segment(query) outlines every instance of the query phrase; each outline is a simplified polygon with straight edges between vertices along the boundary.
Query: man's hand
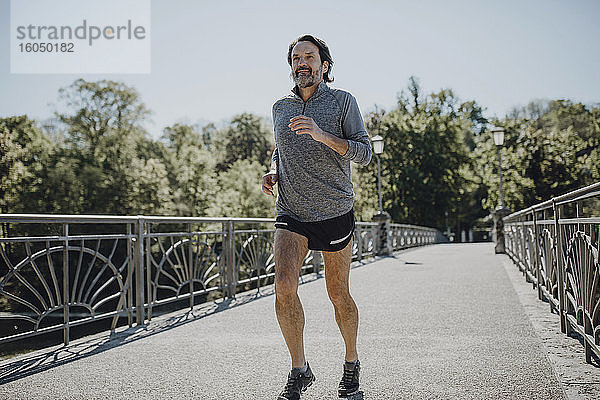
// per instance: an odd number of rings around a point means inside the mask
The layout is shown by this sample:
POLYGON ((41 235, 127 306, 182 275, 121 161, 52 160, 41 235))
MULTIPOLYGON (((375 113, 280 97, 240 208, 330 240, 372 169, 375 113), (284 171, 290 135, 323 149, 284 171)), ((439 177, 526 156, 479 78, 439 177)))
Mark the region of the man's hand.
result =
POLYGON ((278 179, 278 175, 276 171, 269 171, 267 174, 263 175, 262 180, 262 191, 266 194, 270 194, 268 195, 274 196, 273 190, 273 186, 276 184, 278 179))
POLYGON ((326 134, 316 123, 312 118, 304 115, 300 115, 290 119, 290 124, 288 125, 292 131, 293 131, 297 134, 308 134, 315 140, 321 142, 326 138, 326 134))
POLYGON ((332 134, 322 130, 311 117, 300 115, 290 119, 289 128, 297 134, 308 134, 315 140, 322 143, 335 151, 339 154, 343 156, 345 155, 349 148, 349 144, 348 140, 340 138, 332 134))

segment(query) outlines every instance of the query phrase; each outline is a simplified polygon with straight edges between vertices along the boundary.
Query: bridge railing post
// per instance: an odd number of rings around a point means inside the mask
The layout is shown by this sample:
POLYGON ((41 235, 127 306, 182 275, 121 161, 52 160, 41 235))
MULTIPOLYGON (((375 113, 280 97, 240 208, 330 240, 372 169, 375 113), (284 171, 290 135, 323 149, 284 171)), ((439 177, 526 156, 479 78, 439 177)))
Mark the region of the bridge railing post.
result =
POLYGON ((362 229, 363 228, 359 227, 356 231, 357 245, 357 251, 358 261, 362 263, 363 242, 362 233, 362 229))
POLYGON ((392 254, 393 250, 391 248, 391 225, 391 216, 386 212, 384 211, 373 216, 373 221, 378 223, 376 237, 377 237, 376 244, 376 255, 388 255, 392 254))
POLYGON ((494 223, 494 227, 493 236, 495 244, 495 253, 498 254, 505 253, 505 246, 504 225, 503 218, 510 214, 510 210, 506 208, 498 208, 492 212, 494 223))
POLYGON ((64 325, 63 332, 63 341, 65 346, 69 345, 70 337, 70 328, 69 283, 69 224, 65 223, 63 226, 64 241, 63 266, 63 321, 64 325))
MULTIPOLYGON (((128 259, 127 274, 127 279, 128 285, 127 289, 126 307, 128 311, 128 326, 132 328, 133 322, 133 292, 132 288, 133 286, 132 282, 134 273, 133 252, 133 224, 129 223, 127 225, 127 233, 128 237, 127 242, 127 255, 128 259)), ((116 328, 116 324, 112 329, 116 328)), ((115 319, 115 323, 117 322, 115 319)))
POLYGON ((188 261, 187 263, 189 280, 189 294, 190 292, 189 304, 190 310, 193 310, 194 304, 194 288, 195 266, 196 258, 195 258, 192 250, 194 245, 192 224, 188 223, 187 225, 189 237, 189 243, 187 255, 188 261))
POLYGON ((369 229, 370 239, 372 242, 372 247, 370 250, 370 255, 371 257, 375 256, 377 251, 378 245, 378 241, 379 241, 377 233, 378 230, 376 226, 371 226, 369 229))
POLYGON ((519 256, 521 260, 521 263, 523 267, 523 274, 529 283, 529 279, 527 276, 527 269, 529 268, 527 264, 527 254, 526 256, 527 248, 527 233, 525 229, 525 216, 521 216, 520 226, 521 228, 521 253, 519 256))
POLYGON ((223 223, 223 248, 221 260, 223 266, 222 270, 224 295, 227 298, 231 298, 235 297, 237 282, 235 278, 235 233, 234 222, 231 220, 223 223))
POLYGON ((136 286, 136 325, 144 325, 145 315, 144 305, 145 301, 144 291, 145 281, 145 271, 144 266, 145 252, 144 250, 145 224, 143 216, 138 216, 137 224, 137 237, 135 242, 134 257, 135 278, 136 286))
POLYGON ((318 277, 320 274, 320 269, 322 261, 322 254, 321 252, 316 250, 312 250, 312 259, 313 271, 318 277))
POLYGON ((561 332, 569 334, 570 333, 568 327, 565 314, 566 302, 566 289, 565 285, 566 265, 563 255, 563 243, 560 224, 559 225, 560 215, 560 206, 556 204, 556 200, 552 199, 554 213, 555 233, 555 244, 556 254, 555 252, 558 281, 559 309, 560 323, 561 332))
POLYGON ((537 283, 538 299, 543 301, 544 294, 543 296, 542 286, 546 284, 543 280, 540 266, 541 262, 540 255, 541 251, 540 247, 539 242, 540 229, 537 223, 537 219, 536 210, 532 210, 533 222, 533 229, 534 243, 532 243, 533 249, 533 260, 534 264, 537 283))

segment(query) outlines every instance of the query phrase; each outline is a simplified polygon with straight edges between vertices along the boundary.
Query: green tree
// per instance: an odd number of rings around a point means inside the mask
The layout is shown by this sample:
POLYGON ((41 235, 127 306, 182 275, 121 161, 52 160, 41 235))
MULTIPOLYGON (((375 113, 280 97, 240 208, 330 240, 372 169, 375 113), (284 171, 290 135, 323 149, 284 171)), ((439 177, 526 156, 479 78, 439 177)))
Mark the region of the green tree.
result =
POLYGON ((353 190, 355 194, 354 210, 355 216, 358 221, 371 221, 372 217, 378 212, 377 170, 375 157, 373 157, 373 161, 367 166, 359 166, 353 163, 351 166, 352 170, 353 190))
POLYGON ((26 151, 16 142, 12 138, 11 132, 6 125, 4 120, 0 120, 0 213, 8 213, 13 209, 18 193, 23 181, 27 175, 27 172, 24 163, 26 155, 26 151))
MULTIPOLYGON (((367 128, 371 135, 379 134, 384 137, 386 145, 384 152, 381 156, 384 209, 390 213, 395 222, 425 225, 440 228, 445 227, 447 212, 451 214, 457 225, 468 226, 482 211, 480 206, 472 207, 477 201, 479 183, 474 175, 470 174, 470 154, 474 135, 487 123, 481 114, 481 110, 474 102, 460 103, 451 90, 446 89, 426 96, 422 94, 417 79, 413 77, 409 80, 408 93, 404 92, 399 96, 397 106, 388 112, 378 111, 367 116, 367 128)), ((376 164, 368 167, 376 175, 376 164)))
POLYGON ((49 158, 54 149, 53 143, 44 134, 39 128, 34 121, 25 116, 16 116, 0 119, 0 173, 0 213, 37 213, 45 211, 41 206, 42 200, 41 195, 43 182, 38 178, 44 172, 49 158))
POLYGON ((120 82, 105 80, 94 82, 78 79, 68 87, 59 89, 59 96, 66 106, 73 110, 73 114, 65 114, 57 113, 57 117, 67 126, 67 131, 74 145, 82 148, 89 157, 95 157, 97 151, 103 151, 106 147, 105 141, 110 141, 112 135, 118 134, 127 136, 136 135, 144 135, 140 125, 150 113, 136 90, 120 82))
POLYGON ((80 78, 70 86, 59 91, 60 97, 71 111, 67 113, 57 113, 58 117, 66 127, 68 150, 65 156, 74 158, 63 164, 72 166, 77 177, 82 183, 82 213, 98 213, 119 214, 144 212, 158 214, 174 210, 166 176, 166 168, 161 157, 162 149, 154 144, 142 126, 145 119, 150 113, 136 90, 122 83, 104 80, 91 83, 80 78), (144 199, 143 193, 151 196, 144 199))
POLYGON ((262 192, 260 184, 261 178, 264 173, 264 165, 257 161, 247 160, 238 160, 233 163, 228 170, 219 173, 216 185, 216 192, 208 209, 208 215, 212 216, 261 217, 274 217, 274 199, 267 196, 262 192))
MULTIPOLYGON (((549 102, 533 102, 524 107, 514 109, 508 116, 494 123, 505 128, 505 143, 501 150, 505 203, 512 210, 518 210, 600 180, 600 108, 587 106, 566 100, 558 100, 549 102)), ((486 209, 491 210, 499 203, 499 186, 497 152, 490 133, 477 138, 476 159, 480 160, 481 177, 489 192, 483 203, 486 209)))
POLYGON ((263 169, 270 165, 270 156, 274 146, 272 140, 272 132, 265 124, 260 117, 247 113, 243 113, 233 117, 229 125, 223 129, 216 132, 214 139, 214 149, 218 152, 217 171, 226 171, 236 160, 248 160, 257 161, 263 165, 263 169))
POLYGON ((205 216, 215 190, 215 170, 216 160, 210 149, 210 143, 205 134, 209 127, 200 131, 194 126, 176 124, 164 129, 163 138, 166 142, 168 152, 164 155, 168 169, 171 187, 175 188, 173 194, 177 215, 190 216, 205 216))
POLYGON ((172 215, 174 208, 165 166, 159 159, 152 158, 145 160, 141 158, 135 158, 132 164, 132 168, 135 172, 127 175, 128 180, 127 185, 129 189, 126 193, 126 200, 125 204, 129 204, 131 208, 123 210, 122 214, 137 214, 172 215))

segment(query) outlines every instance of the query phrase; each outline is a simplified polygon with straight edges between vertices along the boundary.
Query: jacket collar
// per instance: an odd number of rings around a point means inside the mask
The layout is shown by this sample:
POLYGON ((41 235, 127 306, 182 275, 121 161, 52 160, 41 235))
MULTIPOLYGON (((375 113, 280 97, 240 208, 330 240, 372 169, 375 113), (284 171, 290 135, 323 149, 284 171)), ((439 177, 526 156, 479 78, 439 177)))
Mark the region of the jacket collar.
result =
MULTIPOLYGON (((311 95, 307 101, 311 99, 315 98, 319 96, 325 91, 329 90, 329 88, 327 84, 326 84, 324 80, 322 80, 319 84, 316 91, 311 95)), ((294 95, 294 96, 303 101, 302 97, 299 94, 298 89, 296 84, 291 90, 294 95)))

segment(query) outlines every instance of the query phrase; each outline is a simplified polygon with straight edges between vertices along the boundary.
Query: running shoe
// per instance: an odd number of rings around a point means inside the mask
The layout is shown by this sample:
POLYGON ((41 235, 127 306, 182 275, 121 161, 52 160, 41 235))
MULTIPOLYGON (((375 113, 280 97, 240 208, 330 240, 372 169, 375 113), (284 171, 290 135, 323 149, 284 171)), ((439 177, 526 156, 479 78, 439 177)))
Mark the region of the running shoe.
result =
POLYGON ((359 381, 360 367, 360 363, 357 359, 357 361, 353 368, 349 367, 347 362, 344 365, 344 370, 342 379, 339 384, 338 389, 338 393, 340 398, 348 397, 358 393, 359 391, 359 381))
POLYGON ((299 400, 302 393, 315 381, 315 377, 307 362, 307 369, 306 373, 301 373, 293 374, 291 371, 288 376, 288 380, 283 391, 279 395, 276 400, 299 400))

